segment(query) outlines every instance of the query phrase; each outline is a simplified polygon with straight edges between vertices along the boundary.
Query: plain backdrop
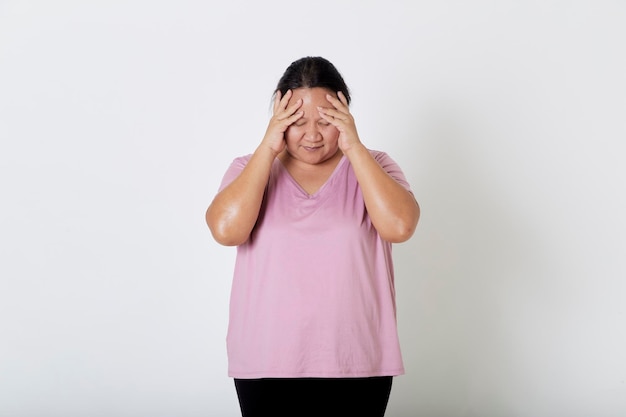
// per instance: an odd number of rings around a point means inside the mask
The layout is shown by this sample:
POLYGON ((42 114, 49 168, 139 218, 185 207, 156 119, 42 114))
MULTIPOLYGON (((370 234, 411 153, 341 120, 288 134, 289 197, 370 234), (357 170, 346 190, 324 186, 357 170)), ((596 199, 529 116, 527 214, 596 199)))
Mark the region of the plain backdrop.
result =
POLYGON ((234 387, 227 375, 225 341, 230 283, 235 250, 213 242, 203 215, 232 159, 255 150, 270 118, 271 95, 280 75, 292 61, 307 55, 322 55, 336 64, 353 92, 353 112, 362 141, 370 148, 386 151, 403 169, 423 210, 420 223, 412 240, 394 246, 399 328, 407 374, 395 379, 387 416, 394 417, 616 417, 626 415, 626 166, 626 4, 623 0, 379 1, 311 1, 91 0, 0 0, 0 417, 227 417, 239 415, 234 387))

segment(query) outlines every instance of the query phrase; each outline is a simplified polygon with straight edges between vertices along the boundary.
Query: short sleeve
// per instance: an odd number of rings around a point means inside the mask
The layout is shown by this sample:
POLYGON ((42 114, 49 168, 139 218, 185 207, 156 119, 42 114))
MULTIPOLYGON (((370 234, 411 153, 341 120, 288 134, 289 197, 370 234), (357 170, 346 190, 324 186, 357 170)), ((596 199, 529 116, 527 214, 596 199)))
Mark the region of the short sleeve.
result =
POLYGON ((410 185, 407 180, 403 172, 399 166, 387 153, 380 151, 370 151, 372 155, 375 159, 381 166, 394 180, 404 187, 407 191, 412 192, 410 185))
POLYGON ((220 184, 218 192, 223 190, 225 188, 240 175, 243 170, 251 158, 252 155, 245 155, 247 156, 236 157, 231 163, 224 175, 220 184))

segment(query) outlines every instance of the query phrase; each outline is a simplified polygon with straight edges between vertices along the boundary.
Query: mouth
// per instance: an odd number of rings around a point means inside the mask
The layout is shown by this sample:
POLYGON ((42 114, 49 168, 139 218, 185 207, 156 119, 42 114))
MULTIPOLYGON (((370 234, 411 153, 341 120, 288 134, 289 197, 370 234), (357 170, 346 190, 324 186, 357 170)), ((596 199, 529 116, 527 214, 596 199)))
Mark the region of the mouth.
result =
POLYGON ((318 150, 322 148, 322 145, 318 145, 320 146, 302 146, 302 148, 309 152, 317 151, 318 150))

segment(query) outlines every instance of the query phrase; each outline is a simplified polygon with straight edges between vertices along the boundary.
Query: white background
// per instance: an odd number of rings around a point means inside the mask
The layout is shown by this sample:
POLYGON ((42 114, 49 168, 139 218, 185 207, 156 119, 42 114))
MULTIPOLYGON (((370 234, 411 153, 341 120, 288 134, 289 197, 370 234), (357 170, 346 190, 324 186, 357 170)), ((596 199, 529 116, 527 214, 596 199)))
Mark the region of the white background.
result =
POLYGON ((270 113, 271 94, 282 72, 292 61, 308 54, 328 57, 343 74, 353 93, 353 111, 362 140, 368 147, 387 151, 403 168, 423 209, 414 239, 395 247, 399 324, 407 374, 396 379, 388 410, 389 417, 527 417, 626 416, 626 211, 624 151, 626 136, 626 3, 620 0, 558 1, 265 1, 135 0, 53 1, 1 0, 0 5, 0 417, 140 417, 238 416, 238 407, 232 382, 226 375, 225 339, 230 281, 235 251, 212 242, 203 214, 232 158, 253 151, 263 135, 270 113))

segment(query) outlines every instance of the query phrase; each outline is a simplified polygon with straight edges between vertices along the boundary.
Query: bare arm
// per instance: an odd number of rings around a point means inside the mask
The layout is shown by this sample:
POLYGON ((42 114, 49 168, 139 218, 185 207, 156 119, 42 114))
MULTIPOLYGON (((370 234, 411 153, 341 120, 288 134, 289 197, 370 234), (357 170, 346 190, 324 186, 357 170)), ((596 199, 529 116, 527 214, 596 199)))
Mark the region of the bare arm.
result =
POLYGON ((362 191, 366 207, 373 225, 384 240, 394 243, 404 242, 412 236, 416 228, 420 214, 420 208, 413 195, 391 177, 372 156, 359 139, 353 119, 349 111, 347 101, 343 94, 339 92, 338 99, 330 95, 326 96, 335 109, 319 108, 321 116, 337 127, 340 132, 339 145, 342 151, 350 161, 362 191))
POLYGON ((275 157, 269 148, 259 147, 239 176, 225 188, 217 194, 206 211, 206 220, 209 228, 215 240, 222 245, 230 246, 239 245, 247 240, 256 222, 262 202, 264 193, 272 163, 275 157))
POLYGON ((278 91, 274 103, 274 114, 263 139, 246 166, 238 177, 216 195, 206 211, 206 222, 213 236, 218 243, 228 246, 240 245, 248 239, 257 220, 266 186, 274 159, 285 148, 284 133, 288 127, 302 116, 302 111, 296 112, 302 104, 301 100, 287 107, 291 94, 289 90, 282 99, 278 91))
POLYGON ((352 147, 345 153, 352 165, 363 194, 365 204, 372 223, 384 240, 394 243, 404 242, 412 236, 419 220, 420 208, 413 195, 387 173, 383 169, 364 146, 360 144, 352 147))

